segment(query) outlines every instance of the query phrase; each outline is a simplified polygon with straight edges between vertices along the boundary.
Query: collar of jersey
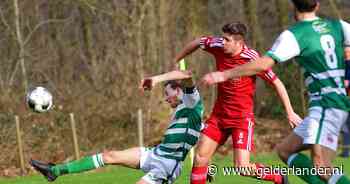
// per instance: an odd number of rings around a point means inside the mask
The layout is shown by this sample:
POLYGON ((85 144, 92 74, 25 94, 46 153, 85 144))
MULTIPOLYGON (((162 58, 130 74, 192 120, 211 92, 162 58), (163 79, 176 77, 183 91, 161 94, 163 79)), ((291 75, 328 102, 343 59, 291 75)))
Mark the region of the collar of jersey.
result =
POLYGON ((183 102, 177 106, 175 112, 175 113, 187 107, 185 105, 183 102))
POLYGON ((316 17, 300 20, 303 21, 310 22, 316 20, 320 19, 321 18, 317 16, 316 17))

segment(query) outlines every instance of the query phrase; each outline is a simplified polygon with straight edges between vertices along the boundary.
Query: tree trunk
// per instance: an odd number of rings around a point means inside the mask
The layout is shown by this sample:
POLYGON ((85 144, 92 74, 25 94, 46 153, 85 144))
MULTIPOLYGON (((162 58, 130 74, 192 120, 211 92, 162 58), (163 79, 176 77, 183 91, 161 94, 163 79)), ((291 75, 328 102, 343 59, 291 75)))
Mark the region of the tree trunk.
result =
POLYGON ((249 25, 249 29, 251 34, 251 37, 252 47, 258 49, 261 53, 263 50, 263 38, 258 20, 257 11, 257 4, 258 4, 257 0, 244 0, 243 2, 245 11, 246 19, 249 25))
POLYGON ((338 17, 340 20, 342 18, 342 14, 340 10, 338 9, 335 1, 333 0, 329 0, 330 5, 332 10, 333 15, 338 17))
POLYGON ((20 20, 18 0, 14 0, 13 2, 14 8, 14 13, 15 25, 17 40, 19 47, 19 60, 21 67, 23 82, 24 92, 26 92, 28 88, 28 81, 26 72, 25 61, 25 57, 24 59, 25 53, 24 42, 22 36, 20 24, 20 20))
POLYGON ((278 23, 281 31, 285 29, 288 25, 289 20, 288 13, 288 1, 282 0, 275 0, 276 10, 277 8, 278 19, 278 23))
POLYGON ((79 4, 78 7, 81 19, 81 26, 83 39, 85 46, 83 47, 85 51, 84 55, 85 55, 88 61, 90 73, 92 75, 91 78, 95 87, 95 88, 99 89, 99 84, 100 80, 99 73, 99 68, 97 60, 97 56, 94 47, 94 39, 92 29, 92 24, 93 18, 87 9, 83 4, 79 4))

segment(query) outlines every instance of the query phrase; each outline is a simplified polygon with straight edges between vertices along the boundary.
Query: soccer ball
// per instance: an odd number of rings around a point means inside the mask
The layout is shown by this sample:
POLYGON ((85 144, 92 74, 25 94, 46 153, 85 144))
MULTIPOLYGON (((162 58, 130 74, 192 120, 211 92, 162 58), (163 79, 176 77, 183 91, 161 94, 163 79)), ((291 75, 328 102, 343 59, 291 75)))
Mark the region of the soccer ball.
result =
POLYGON ((29 108, 33 111, 39 113, 47 112, 51 108, 53 103, 53 99, 52 95, 46 88, 42 87, 35 87, 35 88, 29 91, 26 96, 26 101, 28 105, 29 108))

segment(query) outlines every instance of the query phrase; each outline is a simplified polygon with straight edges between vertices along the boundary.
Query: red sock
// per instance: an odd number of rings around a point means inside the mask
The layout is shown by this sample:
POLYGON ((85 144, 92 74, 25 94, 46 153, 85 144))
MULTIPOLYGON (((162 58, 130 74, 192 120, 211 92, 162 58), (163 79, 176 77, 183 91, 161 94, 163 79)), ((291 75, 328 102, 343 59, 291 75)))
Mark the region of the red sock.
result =
POLYGON ((258 172, 259 176, 256 176, 260 178, 259 179, 267 181, 272 181, 276 184, 282 184, 282 176, 280 174, 276 173, 275 173, 272 171, 265 169, 265 171, 270 171, 268 172, 263 172, 265 167, 263 164, 257 163, 255 165, 257 170, 260 169, 260 171, 258 172))
POLYGON ((193 166, 191 176, 191 184, 205 184, 206 182, 207 170, 207 166, 205 166, 197 167, 193 166))

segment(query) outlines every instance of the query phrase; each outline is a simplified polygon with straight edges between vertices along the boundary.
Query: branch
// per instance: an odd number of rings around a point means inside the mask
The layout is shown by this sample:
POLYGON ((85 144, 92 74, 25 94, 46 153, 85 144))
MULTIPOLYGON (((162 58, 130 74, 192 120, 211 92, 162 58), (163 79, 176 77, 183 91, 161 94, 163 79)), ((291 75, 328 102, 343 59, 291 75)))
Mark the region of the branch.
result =
POLYGON ((37 24, 34 28, 28 35, 23 43, 23 45, 26 45, 29 41, 35 32, 42 26, 46 24, 53 23, 61 22, 65 22, 67 20, 71 18, 67 18, 65 19, 51 19, 44 21, 41 22, 37 24))
POLYGON ((4 17, 4 15, 1 7, 0 9, 0 16, 1 20, 3 23, 7 28, 7 29, 11 30, 11 28, 4 17))
POLYGON ((110 16, 113 16, 113 13, 106 10, 105 10, 98 8, 87 1, 85 0, 80 0, 89 8, 90 8, 93 13, 96 14, 96 11, 98 11, 102 13, 106 14, 110 16))

